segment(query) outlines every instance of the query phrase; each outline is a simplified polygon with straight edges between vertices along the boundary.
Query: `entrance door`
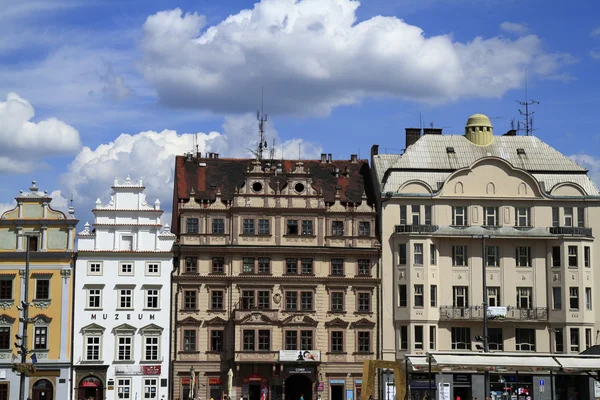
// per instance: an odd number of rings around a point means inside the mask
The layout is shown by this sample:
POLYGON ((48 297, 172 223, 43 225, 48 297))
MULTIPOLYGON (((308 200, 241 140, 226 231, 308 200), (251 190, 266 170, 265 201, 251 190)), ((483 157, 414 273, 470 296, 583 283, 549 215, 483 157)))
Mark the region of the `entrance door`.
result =
POLYGON ((251 383, 249 386, 249 400, 261 400, 261 384, 259 383, 251 383))
POLYGON ((344 400, 344 386, 342 385, 331 385, 330 389, 331 391, 331 400, 344 400))
POLYGON ((51 382, 45 379, 43 379, 36 382, 33 386, 32 390, 33 400, 53 400, 53 386, 51 382))
POLYGON ((312 400, 312 395, 313 389, 311 380, 307 376, 300 374, 294 374, 289 377, 285 382, 285 400, 300 400, 301 396, 304 400, 312 400))
POLYGON ((82 379, 79 383, 77 394, 77 400, 103 400, 103 389, 101 380, 97 378, 92 376, 87 377, 82 379))

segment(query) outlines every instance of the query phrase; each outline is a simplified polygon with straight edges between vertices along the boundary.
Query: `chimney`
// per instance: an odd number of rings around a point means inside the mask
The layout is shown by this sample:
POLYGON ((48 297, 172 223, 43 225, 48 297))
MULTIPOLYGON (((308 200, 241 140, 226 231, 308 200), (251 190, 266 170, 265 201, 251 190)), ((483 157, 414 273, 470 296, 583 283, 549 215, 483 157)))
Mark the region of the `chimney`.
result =
POLYGON ((426 135, 442 135, 442 128, 424 128, 423 130, 423 134, 426 135))
POLYGON ((327 161, 327 155, 325 153, 321 153, 321 163, 326 163, 327 161))
POLYGON ((378 155, 379 146, 378 144, 374 144, 373 146, 372 144, 371 151, 371 157, 375 155, 378 155))
POLYGON ((214 153, 214 158, 219 158, 219 153, 214 153))
POLYGON ((413 144, 420 138, 421 130, 420 128, 407 128, 405 129, 406 133, 406 143, 405 147, 407 148, 413 144))
POLYGON ((350 162, 351 161, 353 163, 357 163, 358 161, 358 155, 356 154, 351 154, 350 162))
POLYGON ((331 163, 332 161, 332 154, 330 153, 328 153, 328 162, 331 163))
POLYGON ((512 129, 508 131, 502 136, 516 136, 517 132, 515 129, 512 129))

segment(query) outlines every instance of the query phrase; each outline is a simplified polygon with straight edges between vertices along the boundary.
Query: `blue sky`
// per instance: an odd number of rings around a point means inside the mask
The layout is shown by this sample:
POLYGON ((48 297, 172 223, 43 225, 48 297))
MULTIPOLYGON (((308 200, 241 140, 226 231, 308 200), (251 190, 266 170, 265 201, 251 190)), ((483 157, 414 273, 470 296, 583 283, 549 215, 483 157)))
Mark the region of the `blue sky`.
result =
POLYGON ((256 140, 256 113, 264 89, 264 107, 269 116, 267 134, 276 144, 277 157, 315 157, 324 151, 344 160, 357 151, 366 159, 372 144, 379 143, 381 151, 398 152, 404 147, 404 128, 422 123, 444 128, 444 133, 461 133, 468 115, 482 111, 491 117, 496 133, 504 133, 519 116, 517 100, 525 100, 525 80, 531 97, 541 103, 535 107, 534 123, 537 136, 589 168, 594 178, 600 177, 600 115, 597 111, 600 94, 600 5, 593 1, 439 0, 352 0, 170 1, 0 0, 0 197, 1 208, 7 208, 16 194, 36 178, 40 187, 54 194, 57 206, 64 206, 72 193, 78 218, 89 221, 95 198, 106 199, 114 176, 144 177, 150 201, 158 197, 169 211, 174 157, 195 147, 229 156, 245 156, 256 140))

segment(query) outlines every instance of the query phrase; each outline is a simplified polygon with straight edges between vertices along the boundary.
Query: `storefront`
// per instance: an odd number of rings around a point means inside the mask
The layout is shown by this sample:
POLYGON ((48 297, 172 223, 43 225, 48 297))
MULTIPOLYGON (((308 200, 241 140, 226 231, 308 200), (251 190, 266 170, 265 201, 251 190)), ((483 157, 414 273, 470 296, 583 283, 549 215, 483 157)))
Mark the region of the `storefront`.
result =
POLYGON ((104 394, 102 381, 98 378, 94 376, 89 376, 80 380, 78 386, 77 395, 77 399, 94 400, 99 400, 104 399, 103 393, 104 394))
POLYGON ((332 400, 345 400, 344 396, 345 384, 345 379, 330 379, 329 382, 329 399, 332 400))
POLYGON ((219 377, 209 377, 208 379, 209 395, 209 399, 212 400, 223 400, 223 383, 221 378, 219 377))

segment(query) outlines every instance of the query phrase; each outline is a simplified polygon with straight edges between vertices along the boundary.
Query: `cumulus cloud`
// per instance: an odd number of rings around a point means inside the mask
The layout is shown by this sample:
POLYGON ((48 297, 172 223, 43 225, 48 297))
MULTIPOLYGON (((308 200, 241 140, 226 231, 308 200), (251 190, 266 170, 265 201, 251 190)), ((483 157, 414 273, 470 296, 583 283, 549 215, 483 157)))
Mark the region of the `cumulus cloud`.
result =
POLYGON ((597 188, 600 188, 600 159, 592 155, 586 154, 578 154, 569 156, 573 161, 585 168, 589 171, 588 175, 592 180, 595 184, 597 188))
POLYGON ((246 112, 253 109, 263 86, 268 111, 295 114, 327 115, 334 107, 355 103, 366 97, 388 96, 426 102, 445 102, 471 97, 499 97, 508 90, 522 86, 527 69, 540 76, 553 76, 563 63, 562 55, 545 53, 539 36, 528 35, 512 40, 500 37, 477 37, 468 42, 455 42, 450 35, 427 37, 421 28, 411 25, 396 17, 376 16, 358 23, 356 13, 360 2, 351 0, 261 0, 251 9, 243 10, 211 26, 206 27, 206 18, 196 13, 184 13, 179 9, 159 12, 148 17, 144 25, 141 46, 144 56, 142 66, 145 77, 156 89, 161 101, 173 106, 202 108, 218 112, 246 112))
POLYGON ((506 32, 521 35, 521 34, 525 34, 528 32, 528 28, 526 24, 504 21, 506 22, 504 22, 500 24, 500 28, 506 32))
POLYGON ((589 54, 592 58, 596 60, 600 60, 600 50, 590 50, 589 54))
POLYGON ((5 212, 11 210, 16 207, 16 202, 14 201, 11 203, 0 203, 0 216, 5 212))

